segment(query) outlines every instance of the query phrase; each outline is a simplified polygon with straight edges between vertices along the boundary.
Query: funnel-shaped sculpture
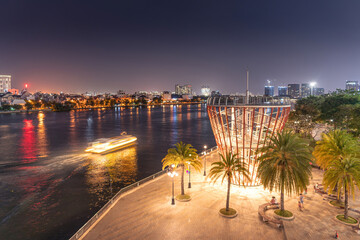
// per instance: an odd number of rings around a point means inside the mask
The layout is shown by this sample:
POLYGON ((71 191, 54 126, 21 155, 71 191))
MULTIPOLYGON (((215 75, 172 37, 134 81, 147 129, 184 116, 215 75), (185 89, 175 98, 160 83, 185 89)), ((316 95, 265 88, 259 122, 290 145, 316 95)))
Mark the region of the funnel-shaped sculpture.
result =
MULTIPOLYGON (((220 97, 212 97, 207 100, 207 109, 212 128, 219 151, 223 153, 231 151, 238 154, 238 157, 248 163, 251 180, 245 181, 245 185, 259 185, 260 183, 257 177, 257 165, 256 161, 257 155, 255 154, 258 148, 262 147, 266 142, 267 137, 271 136, 275 133, 282 130, 284 127, 290 112, 290 100, 287 98, 277 98, 257 96, 237 96, 227 97, 224 96, 220 97)), ((235 179, 240 185, 243 182, 240 176, 235 179)))

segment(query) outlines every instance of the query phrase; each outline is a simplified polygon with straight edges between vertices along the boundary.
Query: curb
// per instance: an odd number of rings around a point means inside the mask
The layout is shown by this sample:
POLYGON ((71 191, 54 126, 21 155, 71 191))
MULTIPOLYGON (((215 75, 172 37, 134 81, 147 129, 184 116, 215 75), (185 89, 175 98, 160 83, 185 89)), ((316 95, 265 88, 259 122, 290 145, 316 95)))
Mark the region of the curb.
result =
POLYGON ((234 209, 236 212, 235 214, 231 215, 226 215, 221 213, 219 209, 219 212, 218 212, 220 216, 227 218, 235 218, 238 214, 238 212, 234 209))
POLYGON ((335 220, 338 222, 342 223, 342 224, 354 227, 358 227, 359 225, 359 220, 353 217, 351 218, 353 218, 358 221, 357 222, 356 224, 352 224, 344 222, 340 220, 335 216, 335 220))

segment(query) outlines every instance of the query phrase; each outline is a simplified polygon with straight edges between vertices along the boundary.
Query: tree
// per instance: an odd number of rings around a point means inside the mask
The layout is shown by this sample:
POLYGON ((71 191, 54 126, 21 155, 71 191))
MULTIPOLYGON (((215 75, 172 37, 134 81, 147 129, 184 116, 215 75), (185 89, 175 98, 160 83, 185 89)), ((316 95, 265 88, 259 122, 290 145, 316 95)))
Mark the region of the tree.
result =
POLYGON ((277 133, 270 137, 268 143, 258 150, 257 154, 261 155, 257 159, 259 162, 258 171, 258 175, 264 187, 271 191, 275 190, 281 192, 280 201, 281 203, 280 208, 281 212, 285 212, 284 205, 284 196, 285 190, 289 196, 293 193, 299 193, 306 189, 307 185, 309 185, 309 179, 311 176, 311 163, 312 161, 311 148, 306 140, 300 138, 296 135, 289 131, 284 131, 281 133, 277 133))
POLYGON ((348 155, 342 160, 338 159, 332 162, 328 165, 328 169, 325 172, 323 180, 324 186, 325 189, 329 189, 331 192, 337 185, 337 193, 339 198, 342 188, 344 191, 345 199, 345 203, 344 218, 348 220, 348 208, 349 204, 348 202, 348 198, 351 193, 354 198, 355 188, 356 185, 359 190, 360 182, 360 160, 352 155, 348 155))
POLYGON ((236 173, 243 177, 243 181, 245 178, 250 181, 249 172, 247 168, 247 164, 243 161, 239 161, 241 160, 237 157, 237 154, 233 154, 232 152, 228 152, 224 155, 220 154, 221 157, 221 161, 215 162, 211 164, 212 168, 210 170, 209 176, 212 181, 215 182, 221 177, 221 184, 226 178, 228 182, 227 193, 226 206, 225 211, 228 212, 230 211, 229 205, 230 199, 230 188, 232 181, 235 177, 236 173))
POLYGON ((316 159, 316 162, 321 168, 326 169, 330 163, 339 160, 341 161, 345 156, 349 154, 353 154, 358 151, 359 147, 357 140, 344 130, 338 130, 338 129, 325 134, 324 132, 322 135, 322 140, 318 141, 313 153, 316 159))
POLYGON ((39 101, 35 101, 33 105, 35 109, 36 108, 39 109, 37 108, 41 108, 42 104, 41 101, 37 100, 39 101))
POLYGON ((191 144, 186 144, 182 142, 175 144, 175 148, 171 148, 169 149, 167 154, 163 160, 162 161, 163 165, 163 169, 164 169, 173 165, 174 165, 176 169, 178 166, 181 167, 181 195, 185 196, 184 185, 184 180, 185 164, 188 164, 193 167, 196 171, 200 171, 203 164, 199 161, 197 151, 191 144))
POLYGON ((33 104, 31 102, 27 101, 26 100, 25 106, 26 110, 31 110, 33 108, 33 104))
POLYGON ((18 110, 22 109, 22 105, 18 104, 14 104, 13 107, 15 110, 18 110))

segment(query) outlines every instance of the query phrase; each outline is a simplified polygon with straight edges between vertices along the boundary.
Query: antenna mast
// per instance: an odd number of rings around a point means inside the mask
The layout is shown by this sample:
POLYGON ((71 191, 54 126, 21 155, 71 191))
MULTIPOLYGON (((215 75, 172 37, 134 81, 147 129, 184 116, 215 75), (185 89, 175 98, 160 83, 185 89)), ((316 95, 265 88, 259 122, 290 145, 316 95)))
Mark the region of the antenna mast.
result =
POLYGON ((249 72, 247 69, 247 77, 246 82, 247 80, 246 85, 247 83, 246 88, 246 104, 249 104, 249 72))

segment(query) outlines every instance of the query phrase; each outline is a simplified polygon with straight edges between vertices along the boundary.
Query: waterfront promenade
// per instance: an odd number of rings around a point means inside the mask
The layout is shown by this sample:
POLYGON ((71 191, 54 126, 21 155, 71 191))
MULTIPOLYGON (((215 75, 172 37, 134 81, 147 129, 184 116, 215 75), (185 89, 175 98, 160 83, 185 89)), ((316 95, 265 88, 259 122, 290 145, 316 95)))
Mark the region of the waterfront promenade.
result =
MULTIPOLYGON (((89 230, 82 238, 87 240, 98 239, 300 239, 331 239, 336 229, 343 239, 355 239, 360 236, 351 231, 351 227, 338 223, 333 217, 343 211, 330 206, 321 196, 311 191, 313 185, 309 186, 309 192, 305 202, 306 211, 300 212, 296 209, 297 203, 296 196, 286 198, 285 207, 294 212, 296 219, 291 222, 284 222, 285 229, 279 229, 273 225, 262 222, 258 214, 258 206, 270 200, 272 194, 260 187, 252 187, 244 188, 233 186, 231 195, 230 206, 238 210, 238 217, 229 220, 218 215, 219 209, 225 207, 226 193, 226 182, 222 186, 219 182, 214 184, 210 183, 201 173, 192 174, 192 189, 187 189, 188 174, 185 179, 186 192, 190 194, 193 199, 189 202, 176 202, 176 205, 171 205, 171 180, 169 176, 164 175, 130 192, 124 194, 109 212, 95 224, 89 230)), ((207 156, 207 166, 209 171, 211 162, 218 160, 218 156, 215 152, 207 156)), ((175 189, 175 195, 180 193, 180 176, 176 178, 175 189)), ((320 181, 321 171, 314 173, 312 184, 320 181)), ((272 213, 268 210, 267 215, 272 213)), ((278 199, 278 194, 274 194, 278 199)))

